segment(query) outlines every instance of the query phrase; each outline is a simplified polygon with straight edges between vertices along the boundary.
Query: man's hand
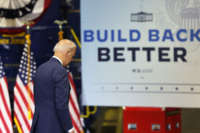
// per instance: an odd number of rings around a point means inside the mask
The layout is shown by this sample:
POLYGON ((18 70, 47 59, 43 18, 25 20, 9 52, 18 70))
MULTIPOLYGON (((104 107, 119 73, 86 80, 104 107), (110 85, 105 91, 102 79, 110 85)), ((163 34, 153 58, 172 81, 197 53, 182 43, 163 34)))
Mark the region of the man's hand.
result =
POLYGON ((69 132, 70 133, 75 133, 74 129, 73 131, 69 132))
POLYGON ((68 130, 68 133, 75 133, 74 128, 70 128, 72 129, 68 130))
POLYGON ((76 131, 73 130, 69 131, 69 133, 76 133, 74 132, 76 131))

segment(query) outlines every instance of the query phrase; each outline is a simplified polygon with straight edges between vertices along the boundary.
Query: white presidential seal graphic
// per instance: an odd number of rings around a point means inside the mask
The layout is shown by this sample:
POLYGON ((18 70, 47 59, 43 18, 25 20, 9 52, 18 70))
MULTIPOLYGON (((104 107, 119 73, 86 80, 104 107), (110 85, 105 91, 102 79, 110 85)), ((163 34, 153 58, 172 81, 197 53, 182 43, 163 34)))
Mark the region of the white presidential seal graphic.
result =
MULTIPOLYGON (((191 30, 197 31, 200 27, 200 0, 165 0, 165 4, 168 15, 171 20, 180 28, 186 29, 189 32, 191 30)), ((199 49, 200 43, 197 41, 193 42, 190 42, 190 45, 185 46, 188 47, 190 51, 187 52, 192 52, 197 51, 198 47, 199 49)), ((187 38, 190 38, 190 34, 189 35, 188 33, 187 38)), ((188 43, 187 41, 186 43, 188 43)))
POLYGON ((167 12, 169 16, 179 27, 184 28, 191 29, 191 28, 195 29, 199 28, 200 24, 200 0, 166 0, 166 6, 167 12))

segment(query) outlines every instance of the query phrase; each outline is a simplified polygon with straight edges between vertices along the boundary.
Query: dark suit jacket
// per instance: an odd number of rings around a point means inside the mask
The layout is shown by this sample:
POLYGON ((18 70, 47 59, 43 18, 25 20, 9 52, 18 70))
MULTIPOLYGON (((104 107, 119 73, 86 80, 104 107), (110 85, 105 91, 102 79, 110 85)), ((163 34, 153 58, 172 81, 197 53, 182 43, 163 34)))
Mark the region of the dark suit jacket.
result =
POLYGON ((31 133, 68 133, 68 130, 72 128, 72 125, 69 113, 68 105, 69 95, 70 91, 69 84, 67 77, 67 72, 66 70, 56 58, 51 58, 50 60, 40 66, 37 70, 37 72, 34 81, 34 94, 35 106, 35 110, 31 131, 31 133))

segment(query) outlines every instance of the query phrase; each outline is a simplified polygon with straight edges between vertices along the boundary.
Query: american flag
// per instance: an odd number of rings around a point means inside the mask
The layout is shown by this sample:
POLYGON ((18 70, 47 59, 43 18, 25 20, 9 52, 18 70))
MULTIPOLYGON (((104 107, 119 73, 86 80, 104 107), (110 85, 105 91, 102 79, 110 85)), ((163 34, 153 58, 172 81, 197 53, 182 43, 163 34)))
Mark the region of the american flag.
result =
POLYGON ((34 106, 33 87, 33 83, 32 79, 36 72, 36 63, 33 58, 33 53, 31 52, 29 52, 28 44, 25 44, 25 45, 20 62, 18 73, 16 79, 16 83, 14 89, 14 120, 18 130, 18 132, 23 133, 30 133, 30 132, 32 121, 34 110, 34 106))
POLYGON ((0 133, 13 133, 12 119, 11 116, 11 109, 9 96, 7 80, 5 76, 5 73, 3 68, 3 64, 1 60, 1 57, 0 59, 0 133))
POLYGON ((74 126, 75 133, 83 133, 83 131, 80 115, 80 111, 78 102, 76 90, 75 86, 71 72, 68 72, 68 77, 71 89, 70 91, 69 106, 69 110, 72 122, 73 128, 74 126))

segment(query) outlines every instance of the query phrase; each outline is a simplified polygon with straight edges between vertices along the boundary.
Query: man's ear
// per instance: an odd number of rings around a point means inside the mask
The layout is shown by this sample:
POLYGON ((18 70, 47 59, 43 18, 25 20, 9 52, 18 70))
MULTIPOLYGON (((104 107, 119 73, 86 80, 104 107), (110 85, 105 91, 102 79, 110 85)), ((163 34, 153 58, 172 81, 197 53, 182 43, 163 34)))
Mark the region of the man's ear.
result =
POLYGON ((67 54, 69 56, 73 55, 72 54, 72 52, 68 51, 67 54))

